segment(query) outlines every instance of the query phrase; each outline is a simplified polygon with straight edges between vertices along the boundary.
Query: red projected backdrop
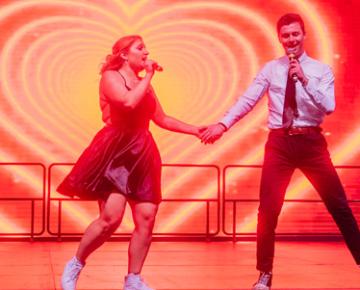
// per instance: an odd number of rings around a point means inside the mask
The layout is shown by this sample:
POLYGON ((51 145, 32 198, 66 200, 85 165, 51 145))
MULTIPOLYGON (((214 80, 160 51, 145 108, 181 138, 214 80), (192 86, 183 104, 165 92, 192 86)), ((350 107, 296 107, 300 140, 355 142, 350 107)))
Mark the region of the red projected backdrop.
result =
MULTIPOLYGON (((206 125, 217 121, 251 82, 257 72, 266 61, 282 55, 282 49, 277 39, 275 24, 278 17, 287 12, 297 12, 303 16, 307 30, 306 49, 309 55, 330 65, 335 72, 337 107, 336 112, 327 118, 323 127, 335 165, 359 165, 360 141, 358 83, 359 44, 354 37, 360 24, 354 13, 360 9, 358 2, 335 0, 331 1, 279 0, 229 1, 123 0, 65 1, 49 0, 9 1, 3 0, 0 4, 1 33, 0 38, 1 83, 0 92, 0 162, 39 162, 47 166, 55 162, 74 162, 98 129, 102 127, 98 98, 99 70, 102 62, 116 40, 126 34, 142 34, 152 59, 156 59, 165 69, 154 77, 153 85, 167 114, 193 124, 206 125)), ((221 168, 229 164, 261 164, 267 132, 266 125, 267 113, 266 96, 252 112, 229 131, 214 145, 203 145, 193 137, 169 132, 152 125, 151 130, 158 144, 164 163, 216 164, 221 168)), ((164 170, 164 197, 210 198, 216 196, 215 181, 206 170, 181 170, 177 172, 164 170)), ((41 195, 39 173, 31 168, 11 166, 0 166, 2 197, 25 192, 33 196, 41 195)), ((158 230, 176 231, 181 228, 188 232, 202 205, 163 205, 157 225, 158 230)), ((257 170, 243 169, 240 174, 229 172, 227 179, 232 195, 256 198, 259 176, 257 170)), ((69 224, 76 220, 80 230, 94 217, 96 207, 64 203, 64 212, 69 224)), ((0 232, 21 230, 26 221, 22 221, 20 214, 9 204, 0 210, 0 232)), ((309 184, 300 175, 294 177, 288 193, 289 198, 316 198, 309 184)), ((255 231, 257 203, 246 205, 239 221, 238 231, 255 231)), ((359 172, 339 170, 351 199, 359 198, 359 172)), ((311 209, 291 204, 285 210, 283 216, 290 221, 305 210, 310 214, 311 209)), ((68 171, 68 167, 58 168, 52 190, 57 180, 68 171)), ((123 228, 131 229, 131 218, 126 218, 123 228)), ((323 227, 333 229, 333 224, 326 219, 323 227)), ((315 224, 318 219, 315 214, 307 219, 315 224)), ((357 215, 360 211, 353 207, 357 215)))

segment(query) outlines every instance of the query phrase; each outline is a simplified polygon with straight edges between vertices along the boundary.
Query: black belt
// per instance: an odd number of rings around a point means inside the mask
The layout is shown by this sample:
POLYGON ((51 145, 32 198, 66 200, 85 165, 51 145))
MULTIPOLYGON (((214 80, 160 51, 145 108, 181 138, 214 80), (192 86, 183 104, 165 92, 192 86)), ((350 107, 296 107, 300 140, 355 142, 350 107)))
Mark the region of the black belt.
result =
POLYGON ((296 135, 302 135, 314 133, 320 133, 322 130, 322 128, 317 126, 313 126, 309 127, 292 127, 286 128, 270 129, 270 132, 272 132, 284 135, 291 135, 289 136, 296 135))

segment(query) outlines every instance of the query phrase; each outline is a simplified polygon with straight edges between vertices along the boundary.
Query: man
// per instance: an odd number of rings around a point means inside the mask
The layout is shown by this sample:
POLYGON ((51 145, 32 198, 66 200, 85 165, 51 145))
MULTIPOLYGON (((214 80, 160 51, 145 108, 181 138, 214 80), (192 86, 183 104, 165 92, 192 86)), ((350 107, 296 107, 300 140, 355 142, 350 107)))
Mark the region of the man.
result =
POLYGON ((227 130, 250 111, 267 91, 269 99, 269 113, 268 126, 270 131, 266 145, 260 188, 260 202, 258 215, 257 238, 257 268, 260 272, 258 281, 254 284, 253 289, 258 290, 270 289, 271 285, 274 253, 275 230, 284 199, 285 193, 295 168, 299 168, 310 181, 320 195, 339 228, 356 262, 360 267, 360 232, 356 221, 348 204, 343 187, 335 170, 329 155, 326 142, 319 127, 325 115, 333 112, 335 107, 334 88, 334 77, 330 68, 326 65, 307 56, 304 50, 305 29, 303 21, 298 14, 286 14, 279 19, 277 25, 278 38, 284 49, 286 55, 267 63, 244 94, 227 113, 219 123, 209 126, 207 130, 202 133, 201 138, 203 143, 213 143, 227 130))

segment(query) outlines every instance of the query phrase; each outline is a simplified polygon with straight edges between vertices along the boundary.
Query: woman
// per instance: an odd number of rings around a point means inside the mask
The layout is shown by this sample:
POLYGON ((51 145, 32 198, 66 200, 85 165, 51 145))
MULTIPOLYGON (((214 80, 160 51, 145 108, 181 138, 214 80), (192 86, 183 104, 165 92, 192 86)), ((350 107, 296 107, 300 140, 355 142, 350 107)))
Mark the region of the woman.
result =
POLYGON ((88 256, 108 239, 120 225, 127 201, 130 205, 135 226, 129 246, 129 257, 128 274, 125 278, 124 290, 146 290, 150 289, 139 276, 150 245, 155 218, 161 198, 161 160, 158 150, 151 134, 148 129, 150 120, 154 121, 158 126, 168 130, 199 136, 200 128, 187 124, 165 115, 150 84, 155 71, 158 67, 157 63, 148 59, 148 53, 141 37, 136 35, 131 35, 120 39, 113 45, 112 54, 108 56, 101 70, 100 91, 100 104, 105 127, 99 131, 89 146, 82 154, 70 173, 58 187, 60 193, 70 196, 78 196, 85 199, 98 199, 100 206, 100 216, 88 226, 82 238, 76 254, 66 265, 62 276, 61 285, 64 290, 76 290, 76 282, 88 256), (138 75, 143 69, 146 73, 142 79, 138 75))

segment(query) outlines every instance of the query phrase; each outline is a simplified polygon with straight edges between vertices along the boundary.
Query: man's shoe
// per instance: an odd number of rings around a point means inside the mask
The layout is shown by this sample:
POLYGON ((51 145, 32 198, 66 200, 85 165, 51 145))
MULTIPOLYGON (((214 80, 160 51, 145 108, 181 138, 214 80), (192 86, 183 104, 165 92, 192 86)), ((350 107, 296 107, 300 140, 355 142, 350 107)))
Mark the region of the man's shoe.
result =
POLYGON ((254 284, 252 289, 255 290, 270 290, 272 281, 272 273, 270 272, 260 272, 260 274, 257 282, 254 284))
POLYGON ((125 277, 124 290, 154 290, 154 289, 149 287, 143 280, 139 274, 135 274, 131 273, 126 276, 125 277))
POLYGON ((79 277, 81 271, 84 266, 76 257, 73 257, 65 266, 62 276, 61 281, 61 286, 63 290, 76 290, 76 284, 79 277))

